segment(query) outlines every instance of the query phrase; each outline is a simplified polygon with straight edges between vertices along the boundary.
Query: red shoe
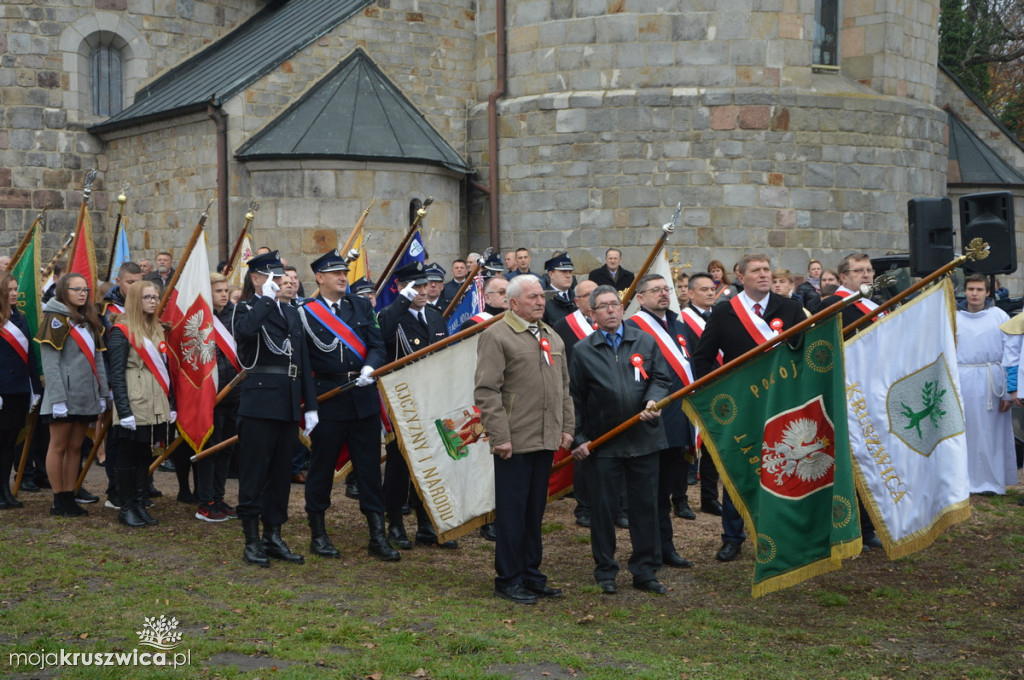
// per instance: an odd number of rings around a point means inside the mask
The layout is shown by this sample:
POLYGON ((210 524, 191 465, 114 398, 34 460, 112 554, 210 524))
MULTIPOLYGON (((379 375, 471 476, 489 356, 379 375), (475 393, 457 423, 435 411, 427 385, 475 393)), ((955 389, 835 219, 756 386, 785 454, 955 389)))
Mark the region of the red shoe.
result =
POLYGON ((207 504, 203 504, 198 507, 195 517, 197 519, 209 522, 222 522, 228 519, 226 515, 212 502, 207 504))

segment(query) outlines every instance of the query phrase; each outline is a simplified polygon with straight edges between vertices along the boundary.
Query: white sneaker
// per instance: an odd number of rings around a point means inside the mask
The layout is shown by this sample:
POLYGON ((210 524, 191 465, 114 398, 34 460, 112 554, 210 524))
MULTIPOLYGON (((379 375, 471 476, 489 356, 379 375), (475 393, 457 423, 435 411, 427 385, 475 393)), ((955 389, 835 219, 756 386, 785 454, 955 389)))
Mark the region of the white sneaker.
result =
POLYGON ((107 499, 104 504, 104 507, 109 509, 120 510, 120 507, 116 505, 109 499, 107 499))

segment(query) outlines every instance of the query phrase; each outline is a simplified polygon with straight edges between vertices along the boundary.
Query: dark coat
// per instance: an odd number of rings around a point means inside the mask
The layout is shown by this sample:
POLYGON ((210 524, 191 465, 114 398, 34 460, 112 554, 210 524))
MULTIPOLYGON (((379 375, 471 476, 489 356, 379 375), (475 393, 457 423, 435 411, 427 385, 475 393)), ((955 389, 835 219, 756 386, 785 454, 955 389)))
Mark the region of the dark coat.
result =
MULTIPOLYGON (((616 355, 599 330, 576 344, 569 366, 570 388, 575 410, 575 445, 591 441, 642 411, 649 400, 657 401, 669 395, 670 378, 669 369, 653 338, 631 325, 624 325, 622 342, 616 355), (649 378, 636 381, 630 357, 638 352, 643 358, 643 366, 649 378)), ((597 457, 636 457, 665 449, 668 445, 662 419, 657 418, 647 422, 641 422, 619 434, 592 452, 597 457)))
MULTIPOLYGON (((702 377, 718 367, 716 359, 719 350, 723 351, 725 364, 757 346, 757 344, 746 330, 729 301, 724 301, 714 306, 714 311, 693 353, 692 363, 695 378, 702 377)), ((780 318, 784 330, 806 319, 803 309, 799 302, 791 298, 783 298, 770 292, 762 316, 766 319, 780 318)))
POLYGON ((799 297, 804 306, 809 310, 817 310, 821 300, 820 294, 810 282, 804 281, 795 289, 795 295, 799 297))
MULTIPOLYGON (((694 434, 688 419, 683 411, 679 402, 675 402, 662 411, 662 420, 664 424, 667 441, 669 447, 693 446, 695 439, 694 434)), ((666 310, 667 332, 679 348, 684 348, 675 340, 683 334, 685 324, 679 320, 674 311, 666 310)), ((669 392, 674 393, 684 387, 683 381, 666 361, 666 365, 671 381, 669 392)), ((646 314, 652 323, 661 323, 658 318, 641 307, 637 314, 646 314)), ((627 326, 637 328, 636 322, 630 318, 625 321, 627 326)))
POLYGON ((567 315, 552 325, 553 330, 557 333, 562 340, 565 347, 567 361, 571 360, 572 351, 575 345, 579 340, 576 334, 569 325, 568 320, 569 315, 567 315))
POLYGON ((312 377, 303 328, 296 309, 288 304, 280 304, 280 313, 275 301, 265 296, 255 296, 236 305, 231 331, 236 341, 240 361, 244 367, 252 366, 241 387, 239 416, 271 420, 299 422, 304 411, 317 410, 316 393, 312 377), (292 356, 274 354, 267 345, 263 330, 279 349, 287 339, 291 342, 292 356), (260 368, 285 369, 295 365, 295 378, 283 373, 261 372, 260 368))
MULTIPOLYGON (((855 304, 849 304, 841 311, 842 319, 842 325, 845 327, 856 321, 865 315, 863 311, 855 304)), ((821 300, 815 311, 821 311, 838 302, 843 299, 837 295, 833 295, 821 300)), ((865 327, 861 327, 861 331, 865 327)))
POLYGON ((40 396, 43 392, 41 383, 39 379, 40 371, 36 356, 32 349, 32 340, 34 333, 30 331, 25 317, 15 309, 12 309, 10 320, 24 335, 29 340, 28 365, 22 361, 21 357, 7 341, 0 339, 0 395, 28 394, 30 390, 40 396))
MULTIPOLYGON (((378 369, 386 363, 385 344, 369 301, 354 294, 346 294, 341 298, 339 318, 354 331, 366 346, 366 358, 361 359, 305 309, 309 301, 302 308, 300 312, 305 329, 308 353, 316 387, 317 394, 322 394, 349 381, 349 377, 341 378, 342 374, 358 373, 365 364, 378 369), (323 346, 337 345, 330 351, 323 351, 318 345, 323 346)), ((333 420, 337 421, 369 417, 379 412, 380 407, 376 384, 363 387, 355 387, 320 404, 319 416, 321 420, 333 420)), ((321 295, 317 299, 330 309, 330 305, 321 295)))
POLYGON ((388 361, 392 361, 424 348, 447 336, 447 330, 444 318, 437 310, 429 305, 424 307, 428 326, 426 330, 409 312, 410 302, 405 296, 399 295, 394 301, 379 313, 378 321, 386 346, 386 356, 388 361))
POLYGON ((634 280, 635 276, 632 272, 620 267, 614 279, 606 264, 591 271, 588 275, 588 280, 592 281, 600 285, 607 285, 612 286, 618 291, 622 291, 628 288, 634 280))
POLYGON ((574 288, 571 286, 565 294, 569 297, 568 301, 560 297, 561 293, 550 299, 546 302, 544 315, 542 320, 549 325, 553 326, 557 322, 575 311, 577 307, 573 299, 573 294, 574 288))
MULTIPOLYGON (((218 345, 216 350, 217 360, 218 385, 221 390, 231 382, 239 372, 218 345)), ((215 408, 221 411, 237 410, 241 389, 236 385, 215 408)), ((232 319, 235 309, 235 305, 229 301, 220 312, 213 312, 230 334, 232 326, 232 319)))
POLYGON ((173 268, 168 272, 166 282, 162 279, 159 273, 155 270, 144 276, 142 280, 154 282, 159 288, 162 294, 166 287, 167 283, 169 283, 174 275, 175 271, 173 268))
MULTIPOLYGON (((488 313, 495 316, 507 310, 504 309, 493 307, 489 305, 485 305, 484 312, 488 313)), ((465 330, 479 323, 471 317, 463 322, 459 329, 460 331, 465 330)))
MULTIPOLYGON (((692 360, 692 356, 696 349, 700 336, 681 318, 678 319, 683 328, 682 333, 684 338, 686 355, 692 360)), ((693 310, 699 315, 704 316, 705 313, 702 310, 691 303, 687 307, 693 310)), ((707 311, 705 319, 709 319, 711 315, 711 311, 707 311)))

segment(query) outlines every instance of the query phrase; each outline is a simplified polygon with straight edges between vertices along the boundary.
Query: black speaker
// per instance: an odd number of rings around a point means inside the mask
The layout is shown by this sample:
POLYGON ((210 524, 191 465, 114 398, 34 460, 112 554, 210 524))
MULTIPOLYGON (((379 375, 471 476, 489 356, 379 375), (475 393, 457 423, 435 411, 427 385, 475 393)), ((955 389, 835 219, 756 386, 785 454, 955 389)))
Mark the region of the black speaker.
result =
POLYGON ((945 198, 915 198, 908 201, 909 251, 910 269, 911 276, 919 277, 928 275, 954 259, 954 243, 951 199, 945 198))
POLYGON ((989 244, 989 257, 979 261, 968 260, 964 266, 965 271, 987 274, 1008 274, 1016 271, 1017 265, 1013 195, 1008 191, 964 195, 959 200, 961 227, 961 241, 964 251, 972 239, 980 238, 989 244))

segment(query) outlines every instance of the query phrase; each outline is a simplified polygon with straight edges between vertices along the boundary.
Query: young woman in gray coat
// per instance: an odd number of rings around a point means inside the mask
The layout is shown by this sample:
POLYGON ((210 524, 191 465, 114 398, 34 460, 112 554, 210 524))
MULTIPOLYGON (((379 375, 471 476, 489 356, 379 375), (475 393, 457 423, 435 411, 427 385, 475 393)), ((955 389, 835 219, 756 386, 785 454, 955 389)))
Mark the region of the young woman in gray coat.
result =
POLYGON ((74 487, 79 470, 81 446, 88 427, 107 406, 105 397, 108 393, 107 377, 100 352, 104 350, 102 339, 103 329, 91 300, 91 290, 82 274, 68 273, 57 282, 55 296, 44 305, 44 316, 37 335, 45 383, 45 390, 40 414, 50 427, 50 441, 46 459, 47 474, 54 493, 54 501, 51 514, 62 516, 78 516, 88 514, 74 501, 74 487))

